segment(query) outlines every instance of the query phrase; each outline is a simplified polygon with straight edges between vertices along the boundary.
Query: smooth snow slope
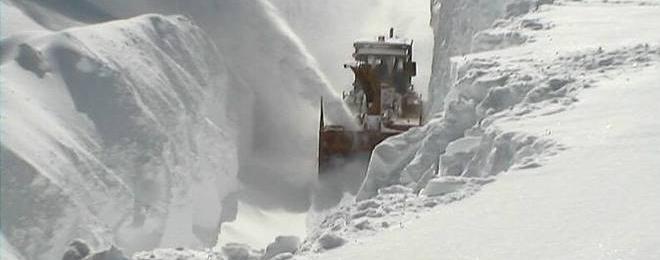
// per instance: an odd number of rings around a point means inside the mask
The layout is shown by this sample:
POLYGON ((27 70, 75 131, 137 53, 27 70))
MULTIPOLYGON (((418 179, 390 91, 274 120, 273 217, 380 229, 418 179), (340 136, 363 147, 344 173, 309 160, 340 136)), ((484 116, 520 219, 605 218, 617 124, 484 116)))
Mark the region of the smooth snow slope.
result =
POLYGON ((3 35, 2 94, 2 232, 11 243, 26 259, 49 259, 61 255, 69 240, 81 237, 96 247, 116 243, 129 252, 159 246, 199 246, 212 244, 218 231, 222 198, 236 188, 237 152, 234 134, 224 109, 216 105, 225 103, 228 73, 213 44, 198 27, 185 18, 152 15, 53 32, 48 31, 26 32, 22 35, 3 35))
MULTIPOLYGON (((558 97, 568 94, 568 99, 545 102, 534 101, 527 96, 525 102, 500 113, 485 113, 486 117, 465 135, 478 136, 481 126, 503 133, 495 141, 504 145, 477 147, 472 159, 460 174, 468 178, 500 173, 497 179, 469 198, 423 213, 412 213, 419 217, 366 238, 360 238, 344 247, 308 257, 315 259, 500 259, 654 259, 658 257, 660 207, 656 199, 660 194, 655 184, 659 181, 657 154, 660 143, 660 125, 653 118, 658 107, 660 68, 658 61, 660 41, 660 6, 650 4, 604 3, 587 2, 545 6, 540 11, 509 22, 484 33, 509 37, 518 31, 527 37, 527 42, 517 47, 454 58, 458 74, 470 76, 470 69, 492 66, 505 74, 541 70, 560 83, 562 78, 581 84, 584 88, 537 92, 536 99, 546 95, 558 97), (560 148, 554 157, 519 158, 501 171, 497 161, 507 156, 530 155, 531 151, 517 143, 530 137, 534 140, 551 140, 560 148), (539 22, 544 29, 534 30, 520 26, 525 20, 539 22), (480 153, 490 154, 482 158, 480 153)), ((480 95, 478 87, 494 89, 487 95, 508 90, 503 86, 489 86, 487 82, 496 82, 497 78, 481 79, 481 84, 469 85, 459 82, 454 86, 459 95, 448 98, 471 98, 464 94, 480 95)), ((503 48, 499 43, 491 47, 503 48)), ((476 69, 471 73, 484 73, 476 69)))

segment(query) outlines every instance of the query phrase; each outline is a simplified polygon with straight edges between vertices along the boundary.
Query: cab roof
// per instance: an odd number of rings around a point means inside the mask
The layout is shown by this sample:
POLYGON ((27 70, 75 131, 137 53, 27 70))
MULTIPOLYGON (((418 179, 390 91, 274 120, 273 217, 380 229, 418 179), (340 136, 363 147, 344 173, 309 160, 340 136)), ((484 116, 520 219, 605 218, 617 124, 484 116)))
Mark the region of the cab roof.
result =
POLYGON ((408 51, 412 45, 412 40, 406 39, 404 38, 379 36, 379 37, 375 39, 359 40, 354 42, 355 51, 354 55, 359 56, 373 55, 394 56, 404 56, 408 55, 408 51))

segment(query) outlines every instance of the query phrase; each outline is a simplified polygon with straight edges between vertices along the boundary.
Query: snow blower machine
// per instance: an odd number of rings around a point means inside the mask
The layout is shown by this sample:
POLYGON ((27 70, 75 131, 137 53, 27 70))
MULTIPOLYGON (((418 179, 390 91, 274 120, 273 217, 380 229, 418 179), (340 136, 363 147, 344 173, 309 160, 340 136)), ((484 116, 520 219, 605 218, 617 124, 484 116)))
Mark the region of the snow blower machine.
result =
POLYGON ((336 167, 350 157, 361 155, 369 155, 378 144, 387 138, 401 133, 411 128, 422 124, 422 102, 421 95, 416 92, 411 81, 416 74, 416 64, 413 60, 413 40, 394 37, 394 30, 390 28, 389 37, 380 36, 373 40, 359 41, 354 42, 353 62, 344 64, 344 68, 350 68, 354 75, 353 89, 343 93, 343 100, 355 117, 359 126, 358 130, 349 129, 341 125, 326 125, 324 121, 323 108, 323 103, 321 100, 321 109, 319 139, 319 175, 336 167))

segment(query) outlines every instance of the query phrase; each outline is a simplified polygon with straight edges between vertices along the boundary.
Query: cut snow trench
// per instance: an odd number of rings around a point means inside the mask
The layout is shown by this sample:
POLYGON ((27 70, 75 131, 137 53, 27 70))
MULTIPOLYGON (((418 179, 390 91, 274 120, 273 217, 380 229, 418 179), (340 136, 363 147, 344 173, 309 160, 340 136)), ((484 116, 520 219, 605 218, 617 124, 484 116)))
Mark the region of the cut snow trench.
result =
MULTIPOLYGON (((428 45, 430 31, 426 25, 427 13, 420 15, 414 12, 399 13, 395 5, 395 1, 381 1, 373 6, 374 14, 386 13, 390 15, 399 14, 397 23, 385 23, 375 17, 354 17, 350 19, 341 19, 334 16, 323 15, 319 16, 314 12, 331 13, 335 10, 345 10, 349 5, 354 12, 354 3, 342 2, 316 2, 289 0, 272 1, 273 5, 280 8, 275 15, 282 14, 292 26, 293 32, 283 22, 278 20, 278 24, 286 28, 286 32, 298 41, 302 40, 315 57, 320 57, 323 63, 319 65, 333 76, 330 80, 334 83, 335 89, 347 90, 352 82, 351 72, 341 68, 342 63, 349 61, 352 48, 352 41, 360 37, 367 37, 384 33, 388 26, 394 26, 402 36, 418 36, 415 56, 429 59, 431 50, 428 45), (351 28, 346 30, 335 29, 331 32, 320 32, 317 27, 332 24, 339 28, 351 28), (361 28, 360 26, 373 26, 375 18, 382 28, 361 28), (296 9, 286 9, 292 6, 302 6, 307 8, 298 13, 296 9), (422 28, 414 28, 413 24, 422 26, 422 28), (413 31, 417 35, 407 35, 413 31), (312 21, 316 26, 309 26, 312 21)), ((249 233, 259 233, 260 229, 278 232, 264 232, 258 236, 262 238, 258 243, 249 243, 258 248, 270 243, 275 235, 297 235, 303 237, 307 234, 294 232, 308 225, 307 220, 302 221, 295 212, 307 210, 307 205, 301 209, 298 205, 290 215, 293 222, 276 229, 263 223, 255 222, 250 225, 247 221, 260 218, 249 216, 254 212, 266 215, 281 215, 286 213, 262 202, 255 205, 252 200, 271 202, 268 198, 279 192, 269 192, 273 188, 282 189, 272 185, 273 180, 259 180, 260 188, 242 194, 243 200, 238 204, 239 211, 236 222, 222 225, 230 230, 243 230, 249 234, 238 235, 232 234, 221 234, 219 245, 229 241, 240 242, 255 241, 243 238, 254 236, 249 233), (241 212, 245 208, 245 213, 241 212)), ((314 188, 310 183, 305 187, 314 193, 311 206, 323 209, 333 206, 340 202, 345 193, 356 193, 363 175, 364 165, 355 165, 363 162, 355 162, 338 172, 336 177, 323 178, 314 188)), ((428 11, 425 4, 421 9, 416 2, 404 4, 414 11, 428 11)), ((420 75, 415 81, 419 89, 426 89, 424 75, 420 75)), ((302 118, 318 120, 318 113, 298 116, 288 116, 297 119, 302 118)), ((318 143, 315 138, 305 142, 305 147, 316 149, 318 143)), ((298 164, 292 167, 300 168, 300 159, 294 156, 281 160, 289 160, 298 164)), ((316 167, 304 167, 312 177, 316 179, 316 167)), ((316 134, 318 129, 305 128, 299 131, 316 134)), ((316 163, 315 151, 304 157, 312 159, 314 166, 316 163)), ((283 197, 291 202, 309 198, 292 197, 283 197)), ((315 213, 311 215, 309 223, 314 223, 315 213)), ((269 170, 271 165, 267 164, 260 168, 269 170)), ((274 201, 270 204, 276 205, 281 202, 274 201)), ((316 121, 313 127, 319 127, 316 121)), ((420 71, 426 70, 420 66, 420 71)), ((263 131, 262 135, 269 134, 263 131)))
MULTIPOLYGON (((191 4, 187 1, 169 1, 165 3, 149 1, 136 1, 117 3, 110 1, 84 1, 84 6, 68 5, 58 9, 35 2, 20 2, 16 6, 10 1, 3 1, 3 10, 23 8, 23 13, 19 10, 2 26, 24 24, 26 28, 10 27, 2 33, 11 32, 10 39, 3 42, 3 59, 12 55, 5 55, 4 49, 13 41, 19 43, 28 38, 13 34, 25 34, 31 37, 41 34, 51 34, 46 28, 57 29, 68 28, 75 39, 78 33, 90 29, 113 17, 124 18, 151 12, 186 15, 204 30, 204 36, 212 40, 219 52, 218 63, 220 71, 211 70, 226 77, 220 82, 225 92, 220 91, 212 97, 218 105, 205 104, 212 120, 230 138, 239 135, 237 147, 240 164, 239 177, 246 182, 249 190, 263 190, 261 194, 248 192, 248 197, 257 197, 249 202, 260 208, 276 211, 280 208, 303 212, 309 205, 307 194, 316 178, 315 162, 316 138, 318 123, 318 96, 325 96, 327 110, 334 110, 337 117, 333 121, 340 122, 347 118, 327 81, 310 54, 306 50, 301 41, 281 19, 276 9, 267 0, 253 1, 210 1, 191 4), (91 14, 82 21, 69 14, 71 10, 91 14), (270 184, 284 181, 288 184, 277 187, 270 184), (86 12, 87 8, 91 8, 101 12, 86 12), (224 100, 223 96, 240 97, 224 100), (20 18, 27 21, 16 23, 20 18), (40 30, 33 34, 30 30, 40 30)), ((208 193, 181 200, 171 200, 172 219, 162 225, 167 228, 168 235, 149 240, 149 245, 135 247, 139 249, 157 246, 177 246, 182 245, 194 247, 209 242, 196 243, 196 236, 208 237, 208 230, 214 229, 218 217, 227 220, 232 218, 231 212, 218 212, 218 201, 207 201, 208 193), (196 218, 190 215, 189 202, 200 206, 195 209, 196 218), (185 224, 203 222, 208 229, 201 229, 185 224)), ((112 153, 110 165, 99 164, 110 169, 121 168, 124 175, 131 179, 131 173, 151 172, 152 167, 129 163, 120 155, 124 154, 133 159, 135 153, 141 153, 126 147, 110 149, 104 146, 96 128, 82 134, 82 139, 89 138, 95 151, 112 153), (123 165, 137 168, 123 169, 123 165)), ((104 63, 109 60, 107 50, 90 49, 98 52, 95 58, 74 63, 81 72, 92 70, 105 71, 105 67, 115 67, 104 63)), ((127 113, 116 113, 117 124, 108 123, 110 118, 93 118, 100 125, 123 130, 118 132, 103 128, 99 130, 106 140, 113 141, 119 139, 125 129, 120 127, 127 113)), ((140 33, 133 33, 131 28, 126 28, 129 40, 124 44, 117 37, 89 37, 99 41, 94 45, 120 48, 141 42, 140 33)), ((126 63, 121 72, 157 71, 159 67, 147 65, 160 58, 132 55, 136 62, 126 63)), ((370 36, 383 32, 390 26, 399 27, 402 34, 408 33, 404 28, 408 22, 416 24, 426 16, 409 13, 412 20, 402 19, 401 24, 383 24, 377 30, 369 29, 360 30, 360 36, 370 36)), ((187 170, 178 163, 210 158, 195 157, 177 150, 167 153, 176 159, 166 165, 178 173, 187 170)), ((56 252, 50 255, 57 255, 71 237, 61 237, 57 239, 43 238, 56 252)), ((111 234, 104 233, 101 237, 87 238, 94 246, 105 246, 116 238, 111 234)), ((218 165, 197 169, 201 172, 210 172, 221 168, 227 171, 227 178, 233 177, 236 171, 228 162, 225 168, 218 165)), ((306 44, 313 45, 317 55, 327 41, 314 41, 314 37, 301 37, 306 44)), ((85 82, 84 75, 65 72, 73 85, 85 82)), ((24 152, 16 160, 26 159, 30 163, 42 163, 41 158, 32 158, 30 152, 24 152)), ((146 122, 158 117, 151 107, 143 107, 146 122)), ((78 103, 78 107, 94 115, 99 114, 90 103, 78 103)), ((337 52, 349 58, 351 49, 350 42, 345 42, 337 52)), ((398 12, 392 3, 379 5, 386 13, 398 12)), ((221 191, 230 191, 236 188, 234 181, 228 181, 222 185, 221 191)), ((137 96, 153 89, 141 89, 142 84, 138 84, 135 90, 127 91, 137 96)), ((214 183, 201 178, 205 186, 201 190, 216 190, 214 183)), ((346 79, 334 81, 350 85, 350 72, 340 71, 346 79)), ((354 22, 359 24, 374 25, 353 20, 336 21, 329 17, 328 23, 354 22)), ((341 35, 342 40, 353 41, 353 30, 341 35)), ((74 93, 78 98, 87 94, 75 92, 89 89, 74 85, 74 93)), ((176 63, 187 64, 186 55, 175 54, 171 56, 182 58, 176 63)), ((312 35, 309 30, 294 27, 300 35, 312 35)), ((122 105, 99 103, 110 108, 122 110, 122 105)), ((69 166, 68 154, 56 159, 69 166)), ((231 157, 233 154, 228 147, 226 152, 213 152, 231 157)), ((328 62, 326 66, 341 67, 341 62, 328 62)), ((157 36, 163 28, 155 25, 152 29, 157 36)), ((46 112, 44 122, 56 117, 46 112)), ((65 90, 54 95, 69 98, 65 90)), ((80 236, 87 239, 86 234, 71 233, 67 236, 80 236)), ((137 190, 138 195, 148 197, 150 193, 137 190)), ((23 243, 13 243, 22 250, 26 250, 23 243)), ((201 51, 208 48, 191 47, 192 51, 201 51)), ((114 219, 109 221, 110 229, 116 227, 114 219)), ((47 173, 43 168, 39 168, 36 175, 47 173)), ((67 59, 68 55, 63 49, 59 55, 67 59)), ((134 251, 135 243, 131 242, 127 249, 134 251)), ((175 93, 178 98, 185 98, 185 93, 175 93)), ((26 85, 39 85, 44 83, 25 82, 26 85)), ((136 102, 150 102, 150 97, 143 101, 138 97, 136 102)), ((413 9, 426 9, 427 4, 422 8, 414 4, 413 9)), ((165 188, 177 182, 166 181, 165 188)), ((162 140, 154 136, 153 141, 158 144, 162 140)), ((78 131, 72 131, 74 137, 79 138, 78 131)), ((32 95, 43 92, 26 93, 28 98, 32 95)), ((190 73, 195 77, 195 68, 191 68, 190 73)), ((206 147, 205 143, 190 147, 206 147)), ((231 204, 229 200, 224 200, 222 205, 231 204)), ((67 121, 68 126, 80 125, 67 121)), ((166 50, 172 46, 158 46, 166 50)), ((154 79, 153 84, 164 83, 154 79)), ((129 186, 126 193, 134 192, 129 186)), ((172 101, 165 98, 164 105, 172 101)), ((79 187, 86 187, 84 183, 79 183, 79 187)), ((34 232, 26 237, 37 236, 34 232)), ((127 206, 133 203, 118 203, 127 206)), ((125 212, 134 212, 129 207, 125 212)), ((10 70, 3 67, 3 73, 10 70)), ((34 193, 41 192, 35 187, 34 193)), ((10 241, 17 238, 9 236, 10 241)), ((57 115, 64 114, 57 110, 57 115)))

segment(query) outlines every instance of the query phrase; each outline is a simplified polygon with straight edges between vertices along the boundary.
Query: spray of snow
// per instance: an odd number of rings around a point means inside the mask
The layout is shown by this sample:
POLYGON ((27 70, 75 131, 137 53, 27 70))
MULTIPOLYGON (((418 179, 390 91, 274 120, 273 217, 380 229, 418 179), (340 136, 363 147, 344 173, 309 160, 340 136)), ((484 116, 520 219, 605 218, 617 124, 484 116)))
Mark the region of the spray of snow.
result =
POLYGON ((334 88, 339 91, 346 91, 352 88, 351 83, 353 82, 352 73, 341 66, 353 59, 350 55, 353 51, 353 40, 373 37, 386 34, 389 28, 393 27, 397 35, 414 40, 414 57, 418 64, 418 74, 413 81, 419 93, 426 93, 431 72, 430 70, 432 57, 433 41, 432 29, 428 26, 430 18, 429 5, 428 0, 398 1, 394 0, 364 1, 337 0, 333 1, 276 0, 270 0, 303 41, 315 58, 320 62, 322 71, 327 75, 334 88))
POLYGON ((225 58, 235 86, 226 94, 233 97, 227 105, 229 116, 238 124, 240 169, 239 175, 252 197, 261 196, 264 201, 258 204, 263 207, 282 207, 293 210, 305 210, 309 205, 309 193, 316 180, 316 153, 320 98, 324 97, 327 120, 353 127, 354 123, 315 60, 300 39, 280 17, 276 8, 267 1, 254 1, 212 1, 191 5, 186 1, 176 1, 155 4, 148 1, 134 1, 130 4, 106 2, 94 3, 115 16, 124 17, 147 11, 155 11, 167 13, 180 13, 190 17, 206 31, 225 58))
POLYGON ((283 235, 289 236, 306 237, 306 213, 288 213, 281 209, 262 209, 246 203, 239 203, 239 209, 236 221, 223 224, 222 234, 219 238, 218 245, 218 249, 225 245, 232 243, 242 243, 250 246, 254 248, 266 248, 267 245, 272 242, 275 237, 283 235), (285 231, 281 227, 289 227, 285 231))
POLYGON ((97 247, 115 241, 130 251, 161 246, 199 246, 214 243, 220 221, 235 218, 236 212, 221 210, 227 194, 238 189, 258 208, 283 208, 302 212, 309 207, 311 190, 316 180, 315 169, 319 100, 325 96, 326 119, 350 126, 352 121, 322 72, 301 41, 278 15, 275 8, 265 1, 213 1, 191 4, 187 1, 79 2, 53 6, 48 3, 3 1, 2 81, 3 95, 3 217, 3 231, 16 247, 31 259, 38 259, 38 255, 58 255, 71 237, 83 237, 97 247), (103 23, 112 19, 131 17, 151 12, 186 15, 190 18, 153 16, 103 23), (24 223, 11 222, 21 215, 35 215, 24 223), (19 172, 31 178, 6 177, 5 172, 19 172), (5 184, 31 188, 20 192, 5 184), (50 216, 32 223, 42 217, 31 210, 41 211, 50 216), (36 205, 59 205, 52 209, 42 209, 36 205), (21 204, 31 206, 26 208, 12 207, 21 204))

